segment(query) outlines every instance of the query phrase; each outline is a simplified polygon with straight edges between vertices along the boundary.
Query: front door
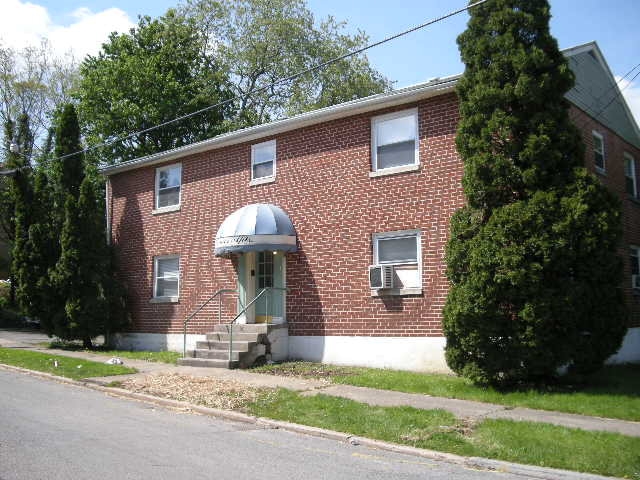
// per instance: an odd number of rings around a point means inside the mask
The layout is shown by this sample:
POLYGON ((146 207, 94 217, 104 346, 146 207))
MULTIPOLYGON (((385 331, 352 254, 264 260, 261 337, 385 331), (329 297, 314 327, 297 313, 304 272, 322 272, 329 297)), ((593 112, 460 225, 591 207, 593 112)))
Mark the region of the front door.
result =
POLYGON ((282 252, 261 251, 263 252, 249 252, 241 256, 238 263, 239 312, 265 289, 269 289, 256 300, 253 305, 247 308, 244 316, 239 319, 240 322, 249 323, 285 323, 285 304, 286 298, 285 291, 270 288, 284 288, 286 283, 285 272, 286 259, 282 252))

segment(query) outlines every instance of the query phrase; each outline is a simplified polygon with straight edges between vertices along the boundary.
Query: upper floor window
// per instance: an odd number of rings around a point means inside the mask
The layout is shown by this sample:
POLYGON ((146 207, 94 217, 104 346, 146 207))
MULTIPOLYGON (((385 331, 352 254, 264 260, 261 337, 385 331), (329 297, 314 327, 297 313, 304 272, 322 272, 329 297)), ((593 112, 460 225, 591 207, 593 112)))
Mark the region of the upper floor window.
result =
POLYGON ((631 272, 632 288, 640 290, 640 247, 634 246, 630 246, 630 260, 631 272))
POLYGON ((375 117, 372 120, 372 168, 374 172, 386 171, 390 172, 405 170, 409 167, 419 165, 418 144, 418 113, 417 108, 375 117))
POLYGON ((638 185, 638 181, 636 171, 636 165, 635 160, 632 156, 625 152, 624 157, 624 166, 625 176, 626 192, 631 196, 635 198, 639 198, 638 185))
POLYGON ((180 204, 181 182, 181 163, 162 167, 156 169, 156 191, 155 208, 158 210, 169 210, 176 209, 180 204))
POLYGON ((252 183, 261 183, 274 180, 276 173, 276 143, 275 139, 270 141, 251 146, 251 163, 252 175, 251 179, 252 183))
POLYGON ((605 156, 604 141, 603 136, 599 132, 593 131, 592 133, 593 141, 594 163, 596 170, 600 172, 604 172, 606 164, 605 163, 605 156))
POLYGON ((168 256, 159 256, 154 258, 154 285, 153 294, 154 298, 171 299, 177 299, 179 295, 179 261, 180 257, 175 255, 168 256))
POLYGON ((375 265, 389 265, 393 266, 393 270, 392 289, 412 289, 421 288, 421 252, 420 231, 407 231, 379 233, 373 235, 373 259, 375 265))

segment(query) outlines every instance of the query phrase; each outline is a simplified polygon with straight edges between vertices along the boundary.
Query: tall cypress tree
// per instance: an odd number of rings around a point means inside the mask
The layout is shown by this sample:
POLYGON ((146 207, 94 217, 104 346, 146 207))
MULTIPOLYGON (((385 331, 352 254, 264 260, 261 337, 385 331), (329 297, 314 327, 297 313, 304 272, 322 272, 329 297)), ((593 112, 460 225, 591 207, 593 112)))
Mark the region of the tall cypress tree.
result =
POLYGON ((31 211, 32 218, 28 231, 28 236, 24 245, 23 262, 20 269, 17 273, 18 283, 18 296, 22 308, 25 313, 40 320, 44 330, 50 332, 54 330, 53 318, 55 317, 56 306, 61 306, 62 302, 59 298, 59 293, 52 284, 49 277, 51 270, 55 265, 59 256, 59 234, 52 214, 53 194, 50 183, 46 174, 45 161, 42 157, 35 170, 31 211))
POLYGON ((96 203, 91 181, 86 177, 81 186, 77 203, 69 193, 65 205, 65 217, 61 237, 61 254, 53 274, 53 279, 64 297, 66 318, 63 325, 58 325, 56 333, 63 338, 70 339, 80 338, 86 348, 92 347, 92 338, 103 333, 108 311, 103 286, 103 281, 107 266, 100 218, 96 214, 96 203))
POLYGON ((30 159, 33 145, 33 134, 30 127, 29 118, 25 113, 18 117, 16 136, 18 151, 10 153, 6 166, 13 171, 10 193, 13 209, 13 216, 12 220, 14 231, 11 270, 11 298, 17 298, 19 305, 24 308, 24 299, 20 297, 19 287, 24 281, 24 277, 28 272, 28 250, 26 246, 28 239, 28 232, 33 216, 32 208, 33 204, 33 190, 30 159))
MULTIPOLYGON (((107 336, 125 323, 126 319, 121 289, 112 277, 110 252, 106 244, 103 211, 96 195, 97 183, 93 170, 87 167, 81 154, 76 153, 81 150, 77 116, 73 106, 69 105, 62 110, 56 132, 55 160, 51 169, 57 183, 53 195, 59 208, 63 204, 63 216, 56 221, 60 228, 60 246, 59 257, 54 268, 50 269, 50 282, 54 288, 50 290, 51 301, 56 307, 52 313, 50 327, 52 333, 66 340, 80 339, 87 348, 92 347, 92 338, 103 333, 107 336)), ((43 257, 49 253, 41 248, 43 257)), ((56 218, 52 222, 55 230, 56 218)))
MULTIPOLYGON (((13 178, 3 175, 0 179, 0 225, 2 229, 2 236, 9 246, 11 251, 15 234, 15 226, 14 217, 15 213, 14 190, 14 183, 13 178)), ((3 154, 3 163, 5 168, 10 169, 14 168, 16 161, 16 155, 10 148, 15 136, 15 122, 9 120, 4 123, 3 154)), ((9 258, 6 265, 10 281, 10 295, 9 302, 12 306, 16 306, 16 298, 15 279, 12 273, 11 257, 9 258)))
POLYGON ((80 129, 74 105, 68 104, 56 112, 53 157, 48 169, 51 180, 50 192, 52 201, 51 216, 47 225, 41 224, 34 232, 34 250, 40 254, 43 260, 50 254, 55 255, 55 263, 47 267, 47 276, 41 278, 41 292, 46 295, 49 303, 49 312, 41 319, 43 328, 49 334, 70 340, 76 338, 74 329, 67 314, 67 300, 71 286, 67 283, 74 268, 67 263, 64 268, 68 271, 61 271, 60 264, 64 248, 71 249, 75 244, 76 224, 75 211, 81 182, 84 178, 84 158, 81 152, 80 129), (40 243, 48 240, 44 227, 57 235, 55 252, 48 252, 47 245, 40 243), (62 232, 70 221, 66 234, 62 232))
POLYGON ((66 202, 66 196, 70 193, 77 202, 81 185, 85 175, 85 164, 84 155, 78 152, 82 151, 80 127, 76 110, 72 104, 67 104, 62 109, 58 116, 55 134, 54 156, 56 160, 52 164, 52 172, 56 189, 57 202, 63 207, 66 202))
POLYGON ((575 78, 549 30, 550 9, 547 0, 492 0, 471 10, 467 30, 457 38, 465 70, 457 86, 461 117, 456 142, 464 164, 463 185, 468 204, 453 216, 447 254, 448 276, 452 285, 444 311, 444 330, 447 338, 446 357, 451 369, 478 382, 500 384, 522 381, 537 381, 551 378, 562 365, 579 372, 592 371, 619 347, 625 331, 624 299, 620 285, 622 277, 621 262, 616 252, 621 234, 619 201, 584 169, 584 149, 580 134, 569 118, 565 94, 572 86, 575 78))

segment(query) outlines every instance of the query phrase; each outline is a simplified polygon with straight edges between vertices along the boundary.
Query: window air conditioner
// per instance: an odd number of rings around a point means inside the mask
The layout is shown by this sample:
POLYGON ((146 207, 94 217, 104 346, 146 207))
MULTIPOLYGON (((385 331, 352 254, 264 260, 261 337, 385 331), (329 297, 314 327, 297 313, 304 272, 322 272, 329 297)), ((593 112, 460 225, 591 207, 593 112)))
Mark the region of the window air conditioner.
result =
POLYGON ((370 288, 375 290, 384 289, 389 289, 393 288, 394 270, 394 265, 374 265, 369 267, 369 272, 370 288))

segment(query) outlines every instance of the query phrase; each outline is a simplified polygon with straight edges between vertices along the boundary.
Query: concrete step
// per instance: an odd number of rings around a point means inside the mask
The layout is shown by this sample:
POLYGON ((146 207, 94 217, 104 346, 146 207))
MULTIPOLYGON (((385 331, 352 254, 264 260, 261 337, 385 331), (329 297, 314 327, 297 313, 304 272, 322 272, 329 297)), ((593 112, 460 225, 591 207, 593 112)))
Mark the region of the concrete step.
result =
MULTIPOLYGON (((238 332, 243 333, 268 333, 268 324, 233 324, 233 331, 234 337, 238 332)), ((213 333, 228 333, 231 327, 227 324, 219 324, 214 326, 213 333)))
MULTIPOLYGON (((213 341, 196 341, 196 349, 199 350, 203 349, 214 350, 218 350, 229 351, 229 341, 213 341)), ((237 341, 234 339, 232 346, 233 351, 243 352, 247 352, 253 344, 257 342, 243 341, 237 341)))
MULTIPOLYGON (((233 341, 248 341, 259 342, 261 338, 267 334, 256 333, 252 332, 236 332, 234 329, 233 336, 233 341)), ((228 342, 230 338, 230 334, 226 332, 214 332, 212 333, 207 333, 206 336, 207 341, 223 341, 228 342)))
MULTIPOLYGON (((192 357, 198 358, 213 359, 228 360, 229 354, 228 350, 218 350, 200 349, 196 349, 193 354, 192 357)), ((239 361, 240 352, 232 351, 231 356, 232 361, 239 361)))
POLYGON ((239 364, 238 360, 230 362, 227 360, 216 359, 194 358, 182 358, 177 360, 178 365, 187 366, 202 367, 225 368, 237 368, 239 364))

